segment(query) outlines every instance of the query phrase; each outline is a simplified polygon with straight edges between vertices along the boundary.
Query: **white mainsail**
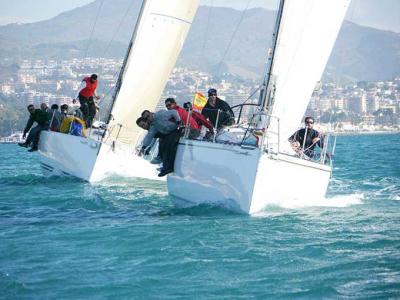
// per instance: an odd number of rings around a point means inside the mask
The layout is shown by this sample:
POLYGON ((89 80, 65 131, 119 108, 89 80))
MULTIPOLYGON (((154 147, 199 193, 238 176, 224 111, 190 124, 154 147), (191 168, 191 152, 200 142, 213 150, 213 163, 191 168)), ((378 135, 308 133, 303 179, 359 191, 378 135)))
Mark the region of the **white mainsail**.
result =
MULTIPOLYGON (((271 114, 279 119, 279 131, 281 139, 281 151, 289 151, 287 140, 299 126, 315 87, 322 75, 349 5, 350 0, 284 0, 283 9, 274 58, 271 72, 272 76, 272 81, 275 86, 274 102, 271 114)), ((269 133, 278 132, 278 122, 272 118, 269 133)), ((270 134, 268 138, 276 141, 277 135, 270 134)))
POLYGON ((87 138, 79 137, 48 131, 42 133, 39 149, 42 167, 48 172, 59 175, 71 175, 91 182, 101 180, 109 174, 119 174, 123 176, 159 179, 155 166, 149 167, 147 161, 132 153, 132 145, 136 144, 141 131, 136 125, 135 120, 144 109, 154 110, 159 101, 162 92, 189 30, 198 6, 198 0, 144 0, 141 9, 139 17, 118 80, 106 134, 102 139, 95 133, 87 138))
POLYGON ((136 26, 135 32, 131 42, 132 46, 128 54, 121 80, 121 86, 116 96, 111 113, 112 117, 109 123, 109 135, 118 142, 130 145, 136 144, 141 131, 136 125, 135 120, 144 109, 154 110, 160 99, 163 90, 181 49, 198 7, 198 0, 145 0, 142 6, 140 20, 136 26))

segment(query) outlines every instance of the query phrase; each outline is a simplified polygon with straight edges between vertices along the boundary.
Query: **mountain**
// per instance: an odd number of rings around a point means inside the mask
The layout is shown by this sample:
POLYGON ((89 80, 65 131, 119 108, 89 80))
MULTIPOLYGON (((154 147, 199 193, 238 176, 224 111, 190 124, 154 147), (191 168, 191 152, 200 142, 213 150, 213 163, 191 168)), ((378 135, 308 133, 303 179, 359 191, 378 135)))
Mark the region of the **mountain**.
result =
MULTIPOLYGON (((15 59, 30 58, 64 58, 90 56, 97 56, 122 58, 137 17, 141 1, 119 0, 104 0, 103 5, 101 0, 89 4, 61 14, 54 18, 44 21, 28 24, 12 24, 0 27, 0 59, 6 57, 15 59), (97 21, 96 16, 100 6, 101 10, 97 21), (92 33, 93 24, 96 24, 92 33)), ((271 42, 271 34, 274 24, 275 11, 258 8, 251 9, 245 12, 229 8, 201 6, 199 9, 188 37, 178 61, 178 65, 209 71, 218 75, 225 70, 246 77, 258 78, 263 71, 267 48, 271 42)), ((380 80, 392 78, 400 73, 400 34, 366 27, 345 21, 328 64, 325 76, 331 78, 344 78, 357 81, 364 80, 380 80)))
POLYGON ((400 34, 389 31, 384 31, 368 27, 361 26, 349 22, 345 22, 342 27, 328 63, 326 72, 331 72, 338 77, 347 77, 354 80, 374 80, 389 79, 394 77, 400 75, 400 34))
POLYGON ((346 19, 360 25, 371 27, 384 30, 388 30, 400 33, 400 1, 396 0, 352 0, 346 16, 346 19))

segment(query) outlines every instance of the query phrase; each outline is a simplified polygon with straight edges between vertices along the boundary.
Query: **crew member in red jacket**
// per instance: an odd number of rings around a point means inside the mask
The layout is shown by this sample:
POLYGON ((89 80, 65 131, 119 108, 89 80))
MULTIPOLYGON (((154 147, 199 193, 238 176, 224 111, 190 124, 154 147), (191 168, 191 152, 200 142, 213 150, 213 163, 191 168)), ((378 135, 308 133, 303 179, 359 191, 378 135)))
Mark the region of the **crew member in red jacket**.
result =
POLYGON ((186 111, 191 111, 191 116, 197 123, 198 124, 200 129, 201 129, 201 126, 205 126, 209 131, 211 134, 214 133, 214 129, 211 123, 200 113, 192 109, 192 105, 191 102, 187 102, 183 104, 183 106, 186 111))
POLYGON ((165 101, 165 105, 168 110, 172 110, 173 109, 177 111, 182 122, 182 125, 189 125, 190 130, 189 133, 189 138, 193 139, 197 138, 200 134, 200 127, 195 120, 191 117, 190 117, 188 112, 183 108, 178 105, 177 104, 174 98, 167 98, 165 101))
POLYGON ((96 90, 98 82, 96 74, 93 74, 89 77, 85 77, 82 81, 87 85, 81 90, 80 90, 78 98, 80 103, 80 108, 83 114, 87 127, 91 127, 94 117, 96 113, 96 105, 94 101, 94 97, 97 101, 100 97, 96 95, 96 90))

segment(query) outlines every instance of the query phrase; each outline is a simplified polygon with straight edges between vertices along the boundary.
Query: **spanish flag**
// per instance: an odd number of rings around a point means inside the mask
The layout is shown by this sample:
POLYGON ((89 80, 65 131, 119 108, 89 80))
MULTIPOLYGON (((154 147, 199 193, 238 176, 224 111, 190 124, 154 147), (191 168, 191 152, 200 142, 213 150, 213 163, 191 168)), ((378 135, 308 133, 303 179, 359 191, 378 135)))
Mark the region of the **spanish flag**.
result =
POLYGON ((193 110, 198 111, 200 114, 205 104, 206 106, 207 101, 206 97, 201 93, 200 92, 196 92, 194 96, 193 103, 193 110))

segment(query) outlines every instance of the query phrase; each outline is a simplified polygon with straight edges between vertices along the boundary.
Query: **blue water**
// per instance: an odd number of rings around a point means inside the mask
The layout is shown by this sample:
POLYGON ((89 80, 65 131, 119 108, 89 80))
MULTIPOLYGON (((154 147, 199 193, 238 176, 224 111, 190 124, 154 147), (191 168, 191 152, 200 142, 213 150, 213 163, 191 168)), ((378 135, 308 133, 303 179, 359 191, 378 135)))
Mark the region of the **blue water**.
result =
POLYGON ((269 298, 400 298, 400 135, 373 135, 367 136, 342 136, 338 138, 334 175, 326 198, 309 205, 276 205, 255 216, 238 215, 221 209, 206 207, 187 209, 174 209, 163 184, 145 180, 131 180, 115 177, 93 185, 73 179, 43 177, 37 160, 38 156, 14 145, 0 145, 0 298, 9 299, 108 299, 157 298, 161 299, 192 298, 206 299, 269 298))

